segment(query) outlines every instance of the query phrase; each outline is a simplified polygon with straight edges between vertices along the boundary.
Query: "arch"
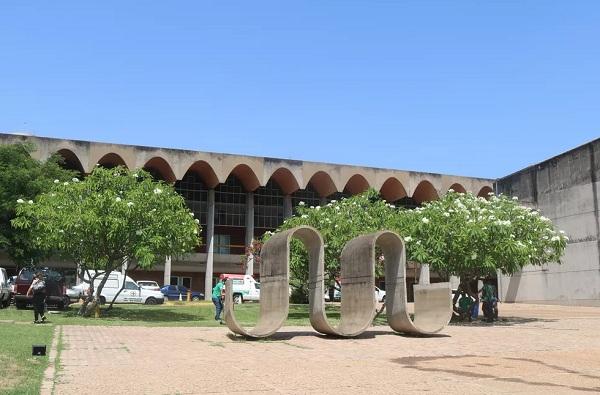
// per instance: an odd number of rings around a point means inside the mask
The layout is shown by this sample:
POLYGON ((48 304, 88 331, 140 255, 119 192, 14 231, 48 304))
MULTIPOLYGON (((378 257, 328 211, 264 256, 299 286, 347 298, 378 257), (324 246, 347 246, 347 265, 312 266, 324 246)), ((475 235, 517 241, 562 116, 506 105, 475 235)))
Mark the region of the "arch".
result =
POLYGON ((400 181, 394 177, 390 177, 385 181, 380 190, 380 194, 386 201, 390 202, 394 202, 407 196, 407 193, 404 187, 400 181))
POLYGON ((432 183, 426 180, 422 180, 418 185, 414 192, 412 197, 416 202, 420 204, 427 201, 431 201, 435 200, 439 198, 438 194, 432 183))
POLYGON ((97 164, 103 167, 107 168, 111 168, 119 166, 122 166, 128 168, 128 167, 125 162, 121 156, 115 153, 110 153, 103 155, 97 162, 97 164))
POLYGON ((154 178, 158 180, 162 180, 169 183, 173 183, 177 180, 171 167, 166 160, 160 157, 154 157, 149 160, 146 163, 143 167, 143 169, 149 172, 154 178))
POLYGON ((466 189, 459 183, 455 183, 450 186, 449 190, 451 189, 455 191, 455 192, 462 193, 466 193, 466 189))
POLYGON ((479 197, 489 198, 489 193, 493 193, 493 189, 489 186, 485 186, 481 188, 477 195, 479 197))
POLYGON ((281 167, 274 171, 270 178, 278 184, 282 191, 285 195, 289 195, 300 189, 299 188, 299 184, 295 177, 290 170, 286 168, 281 167))
POLYGON ((350 195, 354 195, 359 194, 365 191, 369 188, 369 184, 365 177, 360 174, 355 174, 347 181, 343 191, 350 194, 350 195))
POLYGON ((310 184, 318 193, 322 197, 326 197, 338 191, 332 179, 329 174, 323 171, 316 171, 310 178, 307 184, 310 184))
POLYGON ((198 175, 209 189, 215 188, 219 183, 216 173, 213 168, 207 161, 200 160, 193 163, 188 169, 185 174, 192 172, 198 175))
POLYGON ((62 157, 64 161, 62 165, 64 168, 77 171, 82 176, 85 172, 80 160, 74 152, 68 149, 61 149, 56 152, 56 154, 62 157))
POLYGON ((256 190, 260 185, 259 179, 251 167, 245 164, 239 164, 232 169, 228 176, 232 175, 236 176, 243 186, 246 191, 250 192, 256 190))

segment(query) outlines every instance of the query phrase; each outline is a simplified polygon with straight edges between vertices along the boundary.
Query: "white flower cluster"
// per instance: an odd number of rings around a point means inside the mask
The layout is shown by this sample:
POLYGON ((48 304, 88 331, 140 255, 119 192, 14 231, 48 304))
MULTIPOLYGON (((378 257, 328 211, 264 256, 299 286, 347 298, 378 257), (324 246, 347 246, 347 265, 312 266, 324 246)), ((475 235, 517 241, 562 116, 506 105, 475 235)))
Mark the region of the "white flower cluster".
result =
POLYGON ((158 188, 156 188, 153 190, 154 194, 160 194, 162 193, 162 189, 158 188))
POLYGON ((421 221, 425 224, 427 224, 431 221, 426 217, 423 217, 421 221))

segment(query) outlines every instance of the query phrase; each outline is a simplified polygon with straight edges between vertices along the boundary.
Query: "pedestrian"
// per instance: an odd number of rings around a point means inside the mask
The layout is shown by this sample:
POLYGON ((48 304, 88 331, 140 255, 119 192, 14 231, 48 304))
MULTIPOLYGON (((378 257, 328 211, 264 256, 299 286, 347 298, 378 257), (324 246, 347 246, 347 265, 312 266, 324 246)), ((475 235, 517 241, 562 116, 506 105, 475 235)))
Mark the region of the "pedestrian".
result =
POLYGON ((224 294, 224 290, 225 282, 228 279, 224 277, 220 279, 220 280, 212 290, 212 300, 216 310, 215 315, 215 320, 220 322, 220 324, 224 324, 221 318, 221 313, 223 309, 223 302, 222 298, 224 294))
POLYGON ((33 295, 33 299, 32 299, 34 314, 34 324, 46 322, 46 318, 44 314, 45 307, 46 291, 46 285, 43 276, 42 272, 37 272, 32 283, 27 292, 27 296, 33 295))

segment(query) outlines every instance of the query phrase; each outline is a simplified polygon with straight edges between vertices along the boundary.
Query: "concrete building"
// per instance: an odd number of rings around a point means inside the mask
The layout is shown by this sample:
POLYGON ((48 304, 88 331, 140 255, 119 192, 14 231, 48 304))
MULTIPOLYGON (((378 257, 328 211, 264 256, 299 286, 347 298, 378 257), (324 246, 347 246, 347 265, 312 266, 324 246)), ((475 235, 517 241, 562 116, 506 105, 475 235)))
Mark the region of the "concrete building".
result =
POLYGON ((600 172, 600 138, 591 142, 497 180, 495 186, 496 192, 518 197, 523 204, 537 208, 560 229, 564 230, 570 238, 562 264, 550 263, 541 267, 527 267, 521 272, 511 277, 501 276, 498 279, 499 292, 502 300, 509 302, 547 303, 586 305, 600 305, 600 229, 598 183, 600 172))
MULTIPOLYGON (((326 204, 330 200, 360 193, 371 187, 379 191, 383 198, 398 205, 413 207, 427 201, 436 199, 451 189, 461 192, 470 191, 484 197, 492 190, 494 180, 459 176, 282 159, 103 143, 8 134, 0 134, 0 144, 30 141, 38 147, 33 157, 44 160, 56 152, 63 157, 68 168, 77 170, 82 174, 90 173, 97 164, 107 167, 122 165, 130 169, 144 168, 156 178, 173 184, 202 224, 202 244, 195 252, 178 261, 165 258, 165 264, 156 266, 154 270, 132 273, 135 279, 153 279, 160 283, 180 284, 201 291, 211 288, 215 278, 221 273, 242 273, 241 257, 252 240, 267 231, 277 228, 301 201, 314 206, 326 204)), ((0 267, 15 267, 5 256, 0 256, 0 267)), ((71 262, 50 262, 54 266, 75 267, 71 262)))

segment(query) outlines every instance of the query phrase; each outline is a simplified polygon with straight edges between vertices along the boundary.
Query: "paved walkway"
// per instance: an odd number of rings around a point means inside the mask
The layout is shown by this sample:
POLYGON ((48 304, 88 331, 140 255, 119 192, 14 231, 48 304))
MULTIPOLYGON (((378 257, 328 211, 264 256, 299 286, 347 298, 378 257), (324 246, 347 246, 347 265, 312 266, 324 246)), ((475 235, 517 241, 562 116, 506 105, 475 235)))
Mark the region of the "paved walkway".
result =
POLYGON ((568 307, 502 304, 499 312, 509 320, 494 325, 450 326, 443 332, 444 336, 432 338, 405 337, 395 334, 387 327, 374 327, 358 339, 335 339, 319 336, 309 327, 285 327, 269 341, 247 341, 230 335, 226 327, 214 328, 167 328, 64 326, 63 331, 64 349, 60 357, 60 371, 54 392, 58 394, 120 394, 126 391, 138 394, 273 393, 341 394, 356 393, 402 394, 410 392, 455 393, 600 393, 600 308, 568 307))

